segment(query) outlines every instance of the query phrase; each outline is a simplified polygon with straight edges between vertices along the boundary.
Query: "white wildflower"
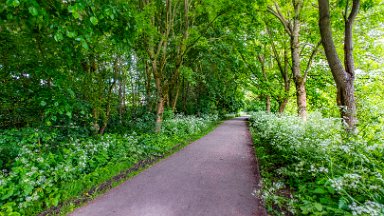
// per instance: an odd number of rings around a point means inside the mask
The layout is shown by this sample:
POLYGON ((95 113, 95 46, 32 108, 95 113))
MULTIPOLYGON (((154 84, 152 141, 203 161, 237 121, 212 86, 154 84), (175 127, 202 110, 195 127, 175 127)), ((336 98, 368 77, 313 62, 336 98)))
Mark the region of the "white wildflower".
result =
POLYGON ((339 178, 335 178, 337 179, 330 179, 331 185, 331 187, 335 189, 337 191, 343 190, 342 189, 344 185, 343 184, 343 180, 339 178))
POLYGON ((327 169, 329 168, 321 167, 319 168, 319 172, 328 173, 329 170, 327 169))
POLYGON ((366 215, 375 216, 379 216, 383 214, 384 205, 376 202, 371 201, 367 201, 362 205, 358 205, 354 202, 350 205, 349 206, 350 210, 351 209, 353 215, 366 215))
POLYGON ((342 146, 338 147, 346 153, 350 153, 350 149, 349 146, 344 145, 340 145, 342 146))

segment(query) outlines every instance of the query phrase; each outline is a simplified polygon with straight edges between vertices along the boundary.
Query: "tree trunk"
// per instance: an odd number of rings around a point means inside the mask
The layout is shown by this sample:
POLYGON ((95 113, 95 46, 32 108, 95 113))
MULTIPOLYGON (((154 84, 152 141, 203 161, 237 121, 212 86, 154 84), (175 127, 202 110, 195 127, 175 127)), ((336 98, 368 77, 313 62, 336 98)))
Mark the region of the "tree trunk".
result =
POLYGON ((156 133, 160 133, 162 124, 164 108, 164 101, 163 88, 161 80, 161 77, 158 71, 157 70, 157 62, 156 60, 152 60, 152 66, 153 74, 155 79, 155 83, 157 92, 157 102, 155 130, 156 133))
POLYGON ((300 117, 304 120, 308 119, 307 118, 306 98, 306 93, 305 84, 304 80, 300 77, 295 79, 296 91, 297 99, 298 113, 300 117))
POLYGON ((293 31, 291 37, 291 44, 292 66, 292 71, 296 88, 297 103, 298 111, 298 115, 304 120, 308 119, 307 118, 307 110, 306 97, 305 80, 302 76, 301 74, 300 61, 300 47, 299 40, 300 24, 298 19, 296 20, 295 18, 294 22, 294 26, 293 31))
POLYGON ((285 112, 284 111, 286 107, 286 105, 287 105, 289 101, 288 98, 287 98, 283 99, 283 100, 279 105, 279 111, 277 111, 281 114, 285 112))
POLYGON ((150 67, 147 61, 145 61, 145 70, 146 74, 145 81, 146 101, 146 107, 147 111, 151 112, 152 110, 151 92, 151 74, 150 67))
POLYGON ((189 94, 189 82, 187 81, 185 81, 184 77, 183 79, 183 110, 184 114, 187 114, 187 98, 189 94))
POLYGON ((305 121, 307 118, 306 92, 305 85, 305 74, 304 77, 301 73, 300 62, 300 45, 299 40, 301 24, 300 21, 300 15, 303 4, 303 0, 295 0, 297 1, 292 1, 294 12, 292 20, 288 20, 283 16, 276 1, 275 4, 275 9, 268 7, 268 11, 278 18, 282 24, 285 30, 290 37, 290 45, 292 61, 292 72, 294 80, 296 87, 297 103, 298 109, 298 115, 305 121))
POLYGON ((159 99, 158 97, 157 105, 156 120, 155 131, 156 133, 160 133, 161 131, 162 123, 163 119, 164 105, 164 98, 160 97, 159 99))
POLYGON ((176 110, 176 108, 178 100, 180 90, 180 86, 177 82, 175 89, 176 88, 175 96, 174 96, 172 104, 172 111, 175 112, 176 110))
POLYGON ((118 80, 119 66, 119 60, 117 57, 114 62, 114 68, 113 66, 114 73, 114 77, 113 75, 112 81, 110 85, 108 90, 107 97, 106 108, 102 123, 102 125, 99 131, 99 134, 103 135, 108 124, 108 122, 110 118, 111 109, 111 105, 112 91, 116 84, 117 78, 118 80))
POLYGON ((119 114, 119 119, 121 125, 122 122, 123 114, 125 110, 125 93, 126 79, 125 75, 124 70, 120 69, 119 82, 119 87, 118 91, 119 99, 119 106, 118 110, 119 114))
POLYGON ((266 111, 267 113, 271 113, 271 103, 270 96, 266 96, 266 111))
POLYGON ((284 94, 282 102, 280 104, 279 108, 279 112, 280 114, 283 113, 289 101, 289 95, 291 84, 291 79, 288 74, 288 68, 289 66, 288 61, 288 57, 287 52, 285 47, 284 50, 284 68, 282 72, 282 76, 284 81, 284 94))
MULTIPOLYGON (((340 108, 341 117, 346 124, 348 131, 355 131, 357 122, 356 111, 356 107, 354 95, 354 71, 352 51, 353 46, 352 43, 352 24, 358 12, 360 4, 360 0, 353 0, 353 4, 351 12, 347 19, 347 14, 345 14, 345 37, 344 39, 345 69, 336 51, 332 35, 330 20, 329 4, 328 0, 318 0, 319 4, 319 24, 322 41, 328 63, 337 87, 337 102, 340 108)), ((348 4, 345 8, 347 13, 348 4)))

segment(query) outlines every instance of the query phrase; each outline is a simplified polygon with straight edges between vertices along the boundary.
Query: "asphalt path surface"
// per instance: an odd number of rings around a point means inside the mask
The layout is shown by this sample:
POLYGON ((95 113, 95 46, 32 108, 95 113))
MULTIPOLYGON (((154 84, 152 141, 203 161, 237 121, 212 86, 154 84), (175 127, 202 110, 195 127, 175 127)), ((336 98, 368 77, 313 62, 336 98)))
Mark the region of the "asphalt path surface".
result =
POLYGON ((258 185, 259 177, 256 160, 253 153, 251 137, 248 130, 245 116, 226 121, 209 134, 187 146, 178 152, 163 160, 131 179, 114 188, 70 214, 74 216, 239 216, 266 215, 263 205, 252 193, 258 185))

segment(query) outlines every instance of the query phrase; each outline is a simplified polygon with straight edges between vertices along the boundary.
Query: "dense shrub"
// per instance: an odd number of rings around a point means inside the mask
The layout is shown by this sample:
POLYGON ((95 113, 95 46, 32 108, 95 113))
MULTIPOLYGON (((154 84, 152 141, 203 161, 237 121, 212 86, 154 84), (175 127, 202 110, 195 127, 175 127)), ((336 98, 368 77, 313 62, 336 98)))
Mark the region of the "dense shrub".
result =
POLYGON ((141 160, 169 152, 177 143, 193 135, 206 130, 216 121, 216 117, 208 116, 201 118, 186 116, 177 116, 173 119, 169 119, 164 122, 163 133, 157 134, 139 134, 133 133, 128 135, 108 134, 102 136, 82 138, 72 138, 59 142, 55 133, 45 133, 34 130, 25 131, 24 137, 11 135, 20 135, 18 131, 4 131, 5 136, 1 139, 0 152, 8 154, 7 159, 2 156, 2 160, 8 160, 12 161, 5 166, 0 173, 0 215, 33 215, 48 207, 55 206, 60 202, 77 195, 111 177, 132 166, 141 160), (13 148, 4 148, 12 144, 13 148))
POLYGON ((251 117, 250 124, 255 143, 256 153, 260 160, 263 183, 262 189, 256 193, 264 198, 269 211, 274 214, 282 214, 281 211, 301 215, 305 214, 318 215, 384 215, 384 169, 384 143, 380 136, 367 136, 367 131, 363 132, 365 138, 355 135, 346 134, 339 119, 322 118, 319 114, 312 115, 307 122, 303 122, 300 118, 291 116, 280 116, 262 113, 256 113, 251 117), (372 137, 368 141, 367 137, 372 137))

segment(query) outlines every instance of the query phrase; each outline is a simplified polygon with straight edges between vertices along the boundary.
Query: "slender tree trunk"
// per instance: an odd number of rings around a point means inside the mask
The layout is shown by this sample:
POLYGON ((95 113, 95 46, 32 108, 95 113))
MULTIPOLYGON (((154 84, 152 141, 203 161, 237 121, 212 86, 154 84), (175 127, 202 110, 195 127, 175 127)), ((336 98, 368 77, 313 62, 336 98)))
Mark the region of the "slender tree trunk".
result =
POLYGON ((176 87, 175 94, 175 95, 173 99, 172 106, 172 111, 175 112, 176 110, 176 108, 178 100, 180 90, 180 86, 177 82, 175 89, 176 87))
POLYGON ((134 114, 136 110, 136 105, 135 100, 136 96, 134 84, 135 84, 133 73, 130 69, 128 69, 129 73, 130 80, 131 96, 132 112, 132 114, 134 114))
POLYGON ((266 111, 267 113, 271 113, 271 103, 270 96, 266 96, 266 111))
POLYGON ((157 67, 157 62, 158 61, 154 60, 152 62, 152 68, 155 81, 156 88, 157 92, 157 100, 156 119, 155 132, 158 133, 161 131, 162 121, 163 120, 164 104, 165 100, 164 102, 163 88, 160 74, 159 73, 157 67))
POLYGON ((352 10, 348 17, 347 13, 348 5, 346 6, 345 23, 344 53, 345 57, 345 69, 336 51, 332 35, 330 20, 329 4, 328 0, 318 0, 319 6, 319 24, 322 41, 328 63, 337 87, 337 102, 340 108, 341 117, 347 126, 347 130, 352 131, 356 130, 357 117, 356 116, 356 107, 354 93, 354 69, 352 51, 353 46, 352 41, 352 25, 354 20, 357 15, 360 5, 360 0, 353 0, 352 10))
POLYGON ((123 73, 121 69, 120 71, 121 71, 119 79, 118 93, 119 99, 119 105, 118 109, 120 125, 122 123, 122 119, 125 103, 124 93, 125 89, 124 90, 125 82, 125 78, 123 73))
POLYGON ((299 78, 295 78, 296 93, 297 99, 298 113, 300 117, 304 120, 308 119, 307 118, 306 98, 306 93, 305 84, 304 80, 300 77, 299 78))
POLYGON ((289 101, 288 98, 287 98, 283 99, 283 100, 279 105, 279 111, 277 111, 281 114, 284 113, 286 107, 289 101))
POLYGON ((118 78, 119 68, 118 63, 119 65, 119 60, 120 59, 116 58, 114 64, 113 71, 114 69, 114 75, 111 83, 108 90, 107 96, 107 100, 105 113, 103 119, 102 125, 99 131, 99 134, 103 135, 108 124, 110 118, 111 108, 112 91, 116 84, 116 82, 118 78))
POLYGON ((183 80, 184 89, 183 102, 183 111, 185 115, 187 112, 187 99, 189 92, 189 85, 188 81, 185 81, 184 77, 183 80))
POLYGON ((289 101, 289 95, 291 84, 291 78, 289 77, 288 70, 289 66, 288 61, 288 57, 287 52, 285 47, 284 49, 284 68, 282 72, 282 76, 284 81, 284 94, 282 102, 280 104, 279 109, 279 113, 283 113, 289 101))
POLYGON ((306 97, 305 78, 301 76, 300 57, 300 45, 299 41, 300 27, 300 23, 298 19, 294 19, 294 24, 293 31, 291 37, 291 44, 292 66, 292 71, 296 88, 297 103, 298 111, 299 116, 304 120, 308 119, 307 118, 307 110, 306 97))
POLYGON ((158 103, 157 105, 156 120, 155 131, 156 133, 160 133, 161 131, 162 123, 163 119, 164 107, 164 98, 160 97, 157 102, 158 103))
POLYGON ((305 76, 301 75, 300 60, 300 45, 299 40, 301 24, 300 21, 300 15, 303 4, 303 0, 296 0, 292 1, 294 12, 292 20, 288 20, 283 16, 276 1, 275 4, 275 10, 271 7, 268 8, 268 11, 278 18, 282 24, 285 30, 290 37, 290 45, 292 61, 292 72, 296 88, 297 103, 298 109, 298 115, 305 121, 307 118, 307 113, 306 92, 305 85, 306 81, 305 76))
POLYGON ((147 61, 145 61, 145 71, 146 77, 145 81, 146 99, 146 107, 147 111, 151 112, 152 110, 151 92, 151 78, 152 78, 151 74, 150 67, 147 61))
POLYGON ((99 113, 97 109, 98 108, 93 107, 92 109, 92 113, 93 121, 92 128, 95 134, 97 134, 100 128, 99 124, 98 123, 99 113))

